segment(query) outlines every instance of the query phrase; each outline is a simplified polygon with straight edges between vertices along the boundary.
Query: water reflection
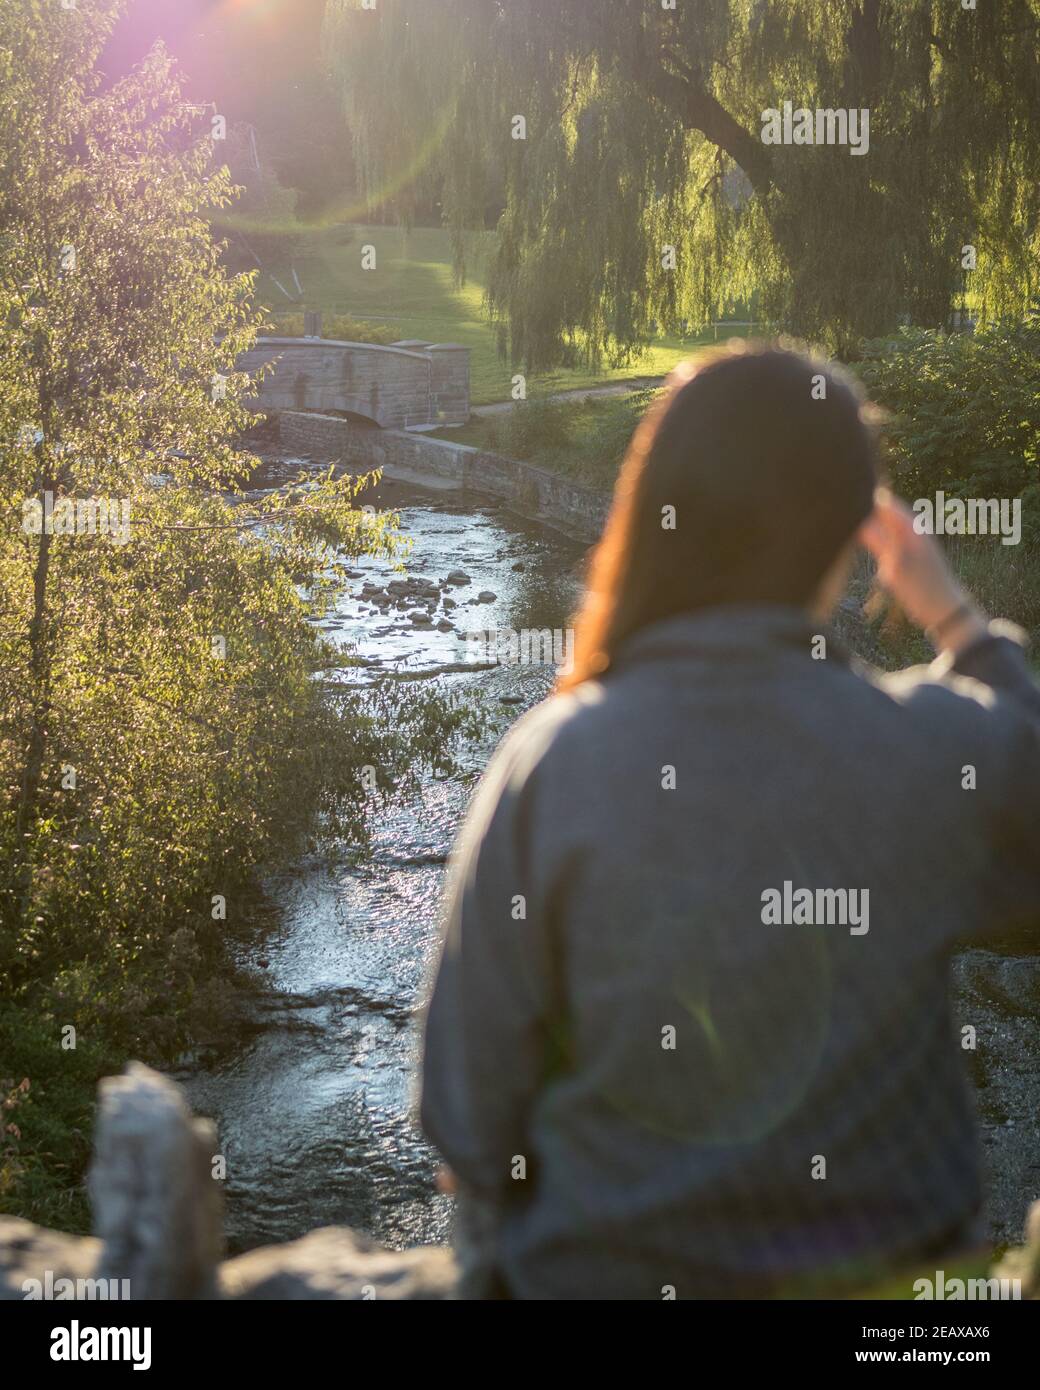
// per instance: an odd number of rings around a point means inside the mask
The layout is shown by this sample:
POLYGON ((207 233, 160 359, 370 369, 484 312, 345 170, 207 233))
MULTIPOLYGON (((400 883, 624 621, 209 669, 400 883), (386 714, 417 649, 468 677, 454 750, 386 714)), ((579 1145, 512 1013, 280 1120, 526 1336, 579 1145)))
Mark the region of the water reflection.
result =
MULTIPOLYGON (((209 1063, 177 1073, 196 1111, 215 1118, 228 1164, 226 1226, 232 1251, 294 1238, 318 1225, 347 1223, 395 1247, 445 1239, 451 1201, 433 1191, 435 1158, 410 1119, 418 1038, 411 1018, 434 952, 443 865, 475 776, 510 721, 549 692, 553 670, 536 666, 501 666, 437 676, 445 688, 485 690, 495 718, 487 745, 468 751, 460 781, 429 780, 419 805, 386 812, 374 826, 374 858, 361 868, 323 860, 310 861, 265 885, 274 912, 271 930, 235 948, 243 965, 265 959, 268 990, 252 1006, 247 1035, 226 1039, 209 1063)), ((326 625, 333 637, 382 669, 400 666, 426 671, 464 660, 463 632, 477 629, 565 627, 577 596, 582 548, 492 507, 463 510, 460 503, 389 485, 384 499, 401 512, 402 527, 414 540, 406 574, 435 582, 462 568, 472 583, 448 590, 457 607, 436 606, 435 619, 453 623, 450 631, 414 624, 405 608, 373 613, 372 601, 358 597, 365 582, 384 588, 396 573, 384 561, 361 559, 351 596, 343 600, 326 625), (494 602, 477 602, 482 590, 495 593, 494 602)))

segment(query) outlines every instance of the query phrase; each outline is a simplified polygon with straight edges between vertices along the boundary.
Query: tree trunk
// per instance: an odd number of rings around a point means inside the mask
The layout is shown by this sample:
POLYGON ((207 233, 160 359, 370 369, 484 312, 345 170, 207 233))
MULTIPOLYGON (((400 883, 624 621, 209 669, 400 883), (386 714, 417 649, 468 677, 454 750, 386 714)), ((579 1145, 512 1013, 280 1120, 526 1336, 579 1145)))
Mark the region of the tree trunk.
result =
POLYGON ((33 578, 33 613, 29 630, 31 701, 30 726, 22 778, 20 799, 16 820, 16 838, 19 852, 25 854, 22 862, 23 902, 27 896, 32 882, 32 859, 24 840, 31 832, 35 820, 44 760, 51 679, 51 656, 47 614, 47 597, 52 535, 43 529, 40 536, 33 578))

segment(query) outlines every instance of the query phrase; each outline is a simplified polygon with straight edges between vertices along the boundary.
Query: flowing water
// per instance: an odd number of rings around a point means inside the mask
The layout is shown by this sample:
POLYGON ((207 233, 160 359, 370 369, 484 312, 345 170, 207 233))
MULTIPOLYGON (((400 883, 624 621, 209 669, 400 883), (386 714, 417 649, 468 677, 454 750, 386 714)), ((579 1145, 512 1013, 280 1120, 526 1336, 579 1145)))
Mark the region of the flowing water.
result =
MULTIPOLYGON (((228 1167, 226 1228, 231 1251, 293 1238, 326 1223, 351 1225, 397 1247, 446 1239, 451 1202, 434 1191, 435 1156, 414 1125, 411 1113, 418 1041, 413 1015, 436 947, 438 910, 445 861, 478 771, 509 723, 548 692, 553 667, 529 663, 433 676, 443 689, 481 692, 493 719, 486 743, 464 750, 459 778, 426 780, 420 803, 380 815, 374 824, 374 856, 359 867, 317 857, 265 884, 264 914, 271 917, 270 929, 252 933, 235 947, 240 964, 261 970, 266 988, 249 1006, 248 1026, 176 1074, 196 1111, 215 1119, 228 1167)), ((494 507, 464 507, 457 494, 437 495, 384 483, 384 502, 400 511, 402 530, 414 540, 406 572, 436 581, 461 568, 473 582, 452 590, 454 632, 414 627, 402 609, 378 616, 352 592, 324 625, 335 639, 386 669, 435 670, 463 660, 459 630, 565 628, 578 594, 582 547, 494 507), (482 589, 497 595, 493 603, 476 602, 482 589)), ((381 586, 398 576, 389 563, 363 558, 353 592, 367 579, 381 586)))

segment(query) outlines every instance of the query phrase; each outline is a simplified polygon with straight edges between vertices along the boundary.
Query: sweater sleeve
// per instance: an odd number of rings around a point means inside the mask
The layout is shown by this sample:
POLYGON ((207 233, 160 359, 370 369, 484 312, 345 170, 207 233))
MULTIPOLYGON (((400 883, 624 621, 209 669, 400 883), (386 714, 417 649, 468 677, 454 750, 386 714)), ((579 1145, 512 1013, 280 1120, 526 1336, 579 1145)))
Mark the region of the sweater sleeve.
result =
POLYGON ((528 1114, 543 1075, 547 1052, 549 977, 544 917, 527 861, 525 825, 532 788, 516 754, 524 751, 523 731, 517 726, 490 765, 464 824, 449 870, 442 949, 425 1020, 420 1116, 425 1131, 456 1174, 478 1194, 492 1198, 524 1190, 517 1178, 530 1176, 530 1156, 525 1150, 528 1114))
POLYGON ((955 675, 972 679, 991 689, 993 698, 988 711, 984 766, 978 769, 979 785, 993 856, 988 902, 995 931, 1023 928, 1040 936, 1040 689, 1025 659, 1025 634, 1013 624, 993 621, 988 634, 961 652, 949 667, 955 675))
POLYGON ((1040 687, 1031 674, 1024 655, 1025 634, 1016 626, 1002 621, 992 621, 987 634, 959 653, 951 667, 956 673, 976 679, 996 690, 1004 692, 1020 707, 1022 715, 1032 723, 1035 733, 1040 737, 1040 687))

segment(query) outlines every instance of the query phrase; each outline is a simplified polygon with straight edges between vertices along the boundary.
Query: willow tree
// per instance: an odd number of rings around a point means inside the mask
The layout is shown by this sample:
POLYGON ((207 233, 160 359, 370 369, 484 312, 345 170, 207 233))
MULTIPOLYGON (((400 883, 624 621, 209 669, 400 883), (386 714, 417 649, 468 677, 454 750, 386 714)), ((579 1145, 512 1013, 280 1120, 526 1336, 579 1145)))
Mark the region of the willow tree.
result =
POLYGON ((439 184, 460 272, 465 269, 467 231, 480 224, 492 190, 503 189, 487 295, 508 355, 535 369, 575 358, 623 362, 659 328, 704 323, 738 301, 756 303, 758 316, 848 353, 858 337, 887 331, 901 319, 938 327, 966 292, 978 317, 1015 316, 1035 291, 1040 171, 1039 0, 857 0, 344 0, 330 0, 323 43, 341 87, 368 199, 407 220, 418 200, 439 184), (869 112, 869 148, 860 156, 841 144, 769 143, 763 113, 788 101, 797 109, 869 112))

